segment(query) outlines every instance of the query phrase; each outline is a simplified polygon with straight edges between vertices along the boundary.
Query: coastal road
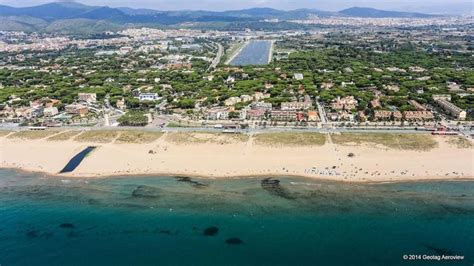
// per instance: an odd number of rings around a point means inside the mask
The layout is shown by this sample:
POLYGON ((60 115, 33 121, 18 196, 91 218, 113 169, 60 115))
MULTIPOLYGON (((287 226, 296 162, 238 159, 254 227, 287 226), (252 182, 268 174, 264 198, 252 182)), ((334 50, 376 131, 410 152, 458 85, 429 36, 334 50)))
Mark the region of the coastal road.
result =
POLYGON ((217 55, 216 56, 212 62, 208 69, 208 71, 217 67, 217 66, 221 60, 222 57, 224 53, 224 49, 222 45, 219 43, 217 43, 218 49, 217 55))
POLYGON ((327 123, 327 117, 324 109, 318 101, 316 101, 317 108, 320 115, 321 122, 324 124, 327 123))
MULTIPOLYGON (((386 128, 365 128, 367 129, 359 128, 307 128, 273 127, 267 128, 257 128, 239 129, 231 130, 236 133, 246 133, 250 134, 255 133, 297 132, 329 133, 345 133, 349 132, 360 133, 385 133, 418 134, 430 134, 430 131, 415 130, 414 128, 394 128, 390 129, 386 128)), ((216 133, 223 132, 223 128, 203 127, 172 127, 168 128, 154 127, 122 127, 110 126, 96 127, 93 130, 133 130, 174 132, 212 132, 216 133)), ((20 127, 11 125, 9 126, 0 126, 0 130, 11 130, 15 131, 22 130, 29 130, 28 127, 20 127)), ((89 127, 65 126, 58 129, 69 129, 82 130, 86 131, 92 129, 89 127)))

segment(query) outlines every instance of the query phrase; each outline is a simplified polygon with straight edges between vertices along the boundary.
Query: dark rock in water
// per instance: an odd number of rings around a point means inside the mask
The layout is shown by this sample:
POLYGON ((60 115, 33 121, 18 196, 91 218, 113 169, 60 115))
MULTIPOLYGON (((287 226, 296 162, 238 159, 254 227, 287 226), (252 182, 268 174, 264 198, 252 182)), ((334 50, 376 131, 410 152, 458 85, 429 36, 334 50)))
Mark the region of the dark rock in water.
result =
POLYGON ((238 245, 243 244, 243 241, 241 239, 237 238, 230 238, 226 240, 225 243, 227 244, 234 245, 238 245))
POLYGON ((174 231, 168 230, 159 230, 158 232, 159 234, 170 235, 178 235, 179 231, 178 230, 174 231))
POLYGON ((156 198, 160 197, 160 190, 156 188, 149 186, 143 185, 139 185, 141 186, 137 186, 135 190, 132 192, 132 196, 134 197, 141 198, 156 198))
POLYGON ((66 229, 72 229, 76 227, 71 223, 63 223, 58 227, 66 229))
POLYGON ((37 233, 40 233, 36 230, 29 230, 26 232, 26 236, 29 238, 36 238, 40 235, 37 233))
POLYGON ((183 176, 185 177, 174 177, 176 178, 178 182, 182 182, 187 183, 193 186, 193 187, 200 188, 204 188, 209 186, 206 184, 201 183, 193 180, 189 177, 183 176))
POLYGON ((207 236, 214 236, 218 234, 219 229, 217 227, 213 226, 206 228, 203 232, 204 235, 207 236))
POLYGON ((445 212, 452 213, 462 215, 466 215, 474 213, 474 209, 461 207, 448 204, 439 204, 439 206, 442 210, 442 212, 447 213, 445 212))
POLYGON ((295 199, 288 190, 282 187, 279 180, 268 178, 266 178, 261 181, 261 187, 265 190, 269 192, 270 194, 281 197, 287 199, 295 199))
POLYGON ((87 201, 89 205, 98 205, 100 202, 98 200, 94 199, 88 199, 87 201))

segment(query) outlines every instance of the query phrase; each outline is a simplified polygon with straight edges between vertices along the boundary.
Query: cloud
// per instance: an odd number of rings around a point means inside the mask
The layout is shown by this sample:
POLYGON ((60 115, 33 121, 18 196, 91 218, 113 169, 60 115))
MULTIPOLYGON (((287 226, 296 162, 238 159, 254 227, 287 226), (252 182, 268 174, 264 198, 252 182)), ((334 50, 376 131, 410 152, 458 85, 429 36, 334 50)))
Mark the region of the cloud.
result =
POLYGON ((258 5, 266 5, 270 2, 267 0, 255 0, 255 4, 258 5))

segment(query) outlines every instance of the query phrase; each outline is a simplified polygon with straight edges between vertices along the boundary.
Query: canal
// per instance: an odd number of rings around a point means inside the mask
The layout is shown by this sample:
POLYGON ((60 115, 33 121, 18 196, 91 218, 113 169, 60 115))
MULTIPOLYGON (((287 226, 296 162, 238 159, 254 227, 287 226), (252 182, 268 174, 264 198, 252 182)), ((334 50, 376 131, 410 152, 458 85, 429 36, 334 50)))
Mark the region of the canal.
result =
POLYGON ((231 60, 230 65, 238 66, 253 65, 261 65, 268 64, 271 58, 271 51, 273 42, 268 40, 254 40, 247 43, 240 52, 231 60))

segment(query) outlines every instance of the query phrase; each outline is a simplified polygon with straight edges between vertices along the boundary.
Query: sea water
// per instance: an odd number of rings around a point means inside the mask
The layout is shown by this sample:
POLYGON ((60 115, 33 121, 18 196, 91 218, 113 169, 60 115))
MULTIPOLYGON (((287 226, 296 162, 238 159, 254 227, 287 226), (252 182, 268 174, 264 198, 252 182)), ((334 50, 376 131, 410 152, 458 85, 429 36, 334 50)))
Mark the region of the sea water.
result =
POLYGON ((474 182, 460 181, 396 183, 388 184, 352 184, 296 178, 277 177, 279 184, 265 186, 261 178, 241 178, 216 180, 150 176, 117 177, 94 179, 68 179, 0 169, 0 265, 264 265, 433 265, 434 261, 412 256, 412 261, 404 260, 405 255, 464 256, 464 259, 436 262, 440 265, 474 265, 474 182))

